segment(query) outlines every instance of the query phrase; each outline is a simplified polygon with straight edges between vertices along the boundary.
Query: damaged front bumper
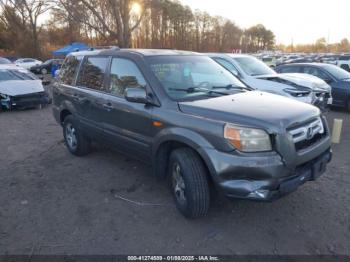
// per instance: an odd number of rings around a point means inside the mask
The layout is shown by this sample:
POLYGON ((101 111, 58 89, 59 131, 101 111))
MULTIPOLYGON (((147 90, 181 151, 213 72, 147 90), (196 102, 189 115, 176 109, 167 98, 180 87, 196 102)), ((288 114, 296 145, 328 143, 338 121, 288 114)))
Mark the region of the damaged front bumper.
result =
POLYGON ((4 95, 0 95, 0 103, 1 107, 7 110, 18 109, 34 108, 38 106, 43 106, 49 104, 50 100, 49 95, 45 92, 40 92, 38 93, 34 93, 22 95, 12 96, 4 95))

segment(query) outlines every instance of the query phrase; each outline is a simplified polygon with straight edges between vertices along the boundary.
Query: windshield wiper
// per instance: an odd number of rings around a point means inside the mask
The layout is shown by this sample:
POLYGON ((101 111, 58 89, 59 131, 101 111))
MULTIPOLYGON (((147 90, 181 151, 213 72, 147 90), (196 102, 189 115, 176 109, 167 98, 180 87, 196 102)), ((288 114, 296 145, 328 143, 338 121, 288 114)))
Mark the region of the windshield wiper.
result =
POLYGON ((170 88, 169 90, 173 91, 177 91, 190 93, 203 92, 207 94, 216 94, 225 95, 229 95, 229 93, 217 91, 211 89, 199 87, 190 87, 188 88, 170 88))
POLYGON ((213 86, 212 89, 228 89, 226 90, 233 89, 246 90, 250 90, 249 91, 255 90, 249 87, 241 86, 237 86, 230 84, 229 85, 223 86, 213 86))

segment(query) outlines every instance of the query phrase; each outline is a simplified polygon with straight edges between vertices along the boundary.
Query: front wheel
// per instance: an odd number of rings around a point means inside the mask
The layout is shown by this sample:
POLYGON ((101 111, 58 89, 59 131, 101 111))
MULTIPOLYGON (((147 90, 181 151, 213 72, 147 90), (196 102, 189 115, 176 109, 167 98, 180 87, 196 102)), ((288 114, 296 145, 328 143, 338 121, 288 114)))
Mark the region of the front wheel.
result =
POLYGON ((83 156, 89 153, 90 149, 90 140, 85 137, 81 132, 73 116, 69 114, 64 120, 63 129, 63 133, 65 141, 65 143, 69 151, 74 155, 79 156, 83 156))
POLYGON ((196 152, 188 148, 180 148, 172 152, 169 161, 168 175, 171 180, 171 186, 176 204, 179 211, 187 218, 196 218, 205 216, 209 210, 210 200, 210 194, 207 176, 207 171, 202 161, 196 152))

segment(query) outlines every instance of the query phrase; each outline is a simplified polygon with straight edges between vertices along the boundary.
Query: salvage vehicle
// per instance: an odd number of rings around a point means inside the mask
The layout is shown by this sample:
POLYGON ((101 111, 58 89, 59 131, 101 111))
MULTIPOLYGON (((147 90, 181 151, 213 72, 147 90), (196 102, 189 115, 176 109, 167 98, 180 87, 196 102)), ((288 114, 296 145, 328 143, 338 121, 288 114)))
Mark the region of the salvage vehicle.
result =
POLYGON ((0 107, 7 110, 18 109, 22 109, 40 107, 44 106, 48 104, 50 100, 48 95, 45 91, 42 84, 41 80, 37 79, 32 73, 25 69, 19 68, 15 66, 11 65, 0 65, 0 107))
POLYGON ((329 84, 332 88, 332 95, 333 99, 332 106, 339 107, 346 109, 350 112, 350 73, 345 70, 338 67, 334 65, 329 64, 317 63, 304 63, 300 64, 292 64, 279 66, 276 71, 280 73, 288 72, 303 73, 312 75, 321 79, 329 84))
POLYGON ((18 66, 29 70, 31 67, 36 66, 42 64, 42 61, 36 59, 30 58, 21 58, 23 59, 19 59, 14 62, 16 66, 17 65, 18 66))
POLYGON ((306 182, 315 180, 324 173, 332 155, 329 129, 326 120, 317 107, 278 95, 257 91, 249 91, 246 86, 225 69, 208 57, 197 53, 171 50, 115 49, 72 53, 67 57, 53 86, 53 114, 57 122, 62 125, 64 141, 69 152, 77 156, 89 154, 91 141, 103 142, 123 153, 152 164, 154 173, 157 178, 169 180, 177 208, 185 216, 189 218, 201 217, 207 214, 210 204, 210 189, 216 188, 230 198, 269 201, 279 198, 293 191, 306 182))
POLYGON ((44 75, 52 73, 51 72, 53 67, 56 67, 56 69, 59 69, 61 66, 64 60, 62 59, 50 59, 39 65, 34 66, 30 68, 30 71, 35 74, 40 74, 44 75))
POLYGON ((294 73, 278 74, 261 61, 250 55, 236 54, 230 54, 212 53, 214 54, 207 54, 218 63, 224 67, 248 86, 255 89, 284 96, 295 99, 299 101, 315 105, 324 110, 332 103, 331 92, 331 87, 321 79, 306 74, 294 73))

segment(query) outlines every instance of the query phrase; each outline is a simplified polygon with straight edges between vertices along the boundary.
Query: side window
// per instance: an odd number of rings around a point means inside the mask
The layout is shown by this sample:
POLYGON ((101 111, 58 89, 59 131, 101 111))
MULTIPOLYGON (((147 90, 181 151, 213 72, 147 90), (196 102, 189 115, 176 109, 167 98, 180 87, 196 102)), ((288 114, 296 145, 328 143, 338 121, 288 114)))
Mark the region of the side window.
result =
POLYGON ((107 67, 109 61, 109 57, 87 57, 87 58, 84 62, 77 81, 77 86, 81 86, 97 90, 103 90, 104 88, 103 84, 104 82, 104 78, 107 67))
POLYGON ((305 67, 304 69, 304 73, 313 75, 324 80, 327 79, 329 79, 329 77, 327 77, 327 75, 320 70, 316 68, 312 67, 305 67))
POLYGON ((120 97, 124 97, 124 92, 126 88, 135 87, 146 87, 146 82, 142 74, 138 68, 135 63, 129 60, 120 58, 113 58, 112 61, 110 73, 110 84, 108 88, 108 92, 115 95, 120 97))
POLYGON ((72 85, 74 82, 75 76, 78 70, 79 66, 80 63, 83 57, 81 56, 68 56, 65 61, 60 71, 59 80, 65 84, 70 85, 72 85))
POLYGON ((296 73, 300 72, 300 67, 295 66, 292 66, 288 67, 283 67, 278 71, 281 73, 296 73))
POLYGON ((215 61, 225 68, 231 72, 236 73, 234 74, 238 74, 238 72, 236 68, 235 68, 233 64, 232 64, 226 60, 221 58, 214 58, 215 61))

